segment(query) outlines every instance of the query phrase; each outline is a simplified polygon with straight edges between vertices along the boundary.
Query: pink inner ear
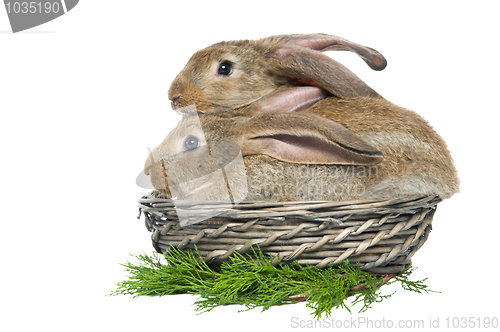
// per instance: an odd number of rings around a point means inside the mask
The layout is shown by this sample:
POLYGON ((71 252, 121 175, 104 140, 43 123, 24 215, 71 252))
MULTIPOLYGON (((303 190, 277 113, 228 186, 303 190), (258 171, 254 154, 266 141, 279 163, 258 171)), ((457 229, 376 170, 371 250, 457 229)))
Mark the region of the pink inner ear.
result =
POLYGON ((334 39, 335 38, 324 36, 326 37, 320 36, 322 37, 316 37, 312 38, 301 39, 294 41, 293 40, 293 44, 303 47, 309 48, 314 50, 318 50, 320 51, 329 47, 334 46, 337 44, 339 45, 341 44, 334 39))
POLYGON ((320 138, 312 136, 298 136, 283 134, 278 135, 257 137, 252 140, 251 150, 254 152, 258 150, 258 154, 265 154, 280 160, 294 163, 309 164, 367 165, 374 162, 369 155, 330 143, 320 138))
POLYGON ((334 159, 337 160, 339 151, 331 148, 335 147, 325 141, 311 136, 301 136, 303 137, 281 134, 280 135, 258 138, 267 147, 262 150, 269 152, 273 157, 291 162, 304 163, 328 163, 332 161, 332 157, 337 154, 334 159))
POLYGON ((373 49, 352 42, 339 37, 331 36, 316 35, 289 41, 289 43, 299 46, 322 52, 335 50, 340 51, 350 51, 357 54, 374 70, 381 71, 387 66, 387 62, 382 54, 373 49))
POLYGON ((301 86, 299 87, 292 87, 283 89, 269 96, 267 96, 257 102, 255 107, 251 110, 251 114, 254 115, 267 112, 296 112, 308 108, 319 101, 332 95, 329 92, 321 88, 313 86, 301 86))

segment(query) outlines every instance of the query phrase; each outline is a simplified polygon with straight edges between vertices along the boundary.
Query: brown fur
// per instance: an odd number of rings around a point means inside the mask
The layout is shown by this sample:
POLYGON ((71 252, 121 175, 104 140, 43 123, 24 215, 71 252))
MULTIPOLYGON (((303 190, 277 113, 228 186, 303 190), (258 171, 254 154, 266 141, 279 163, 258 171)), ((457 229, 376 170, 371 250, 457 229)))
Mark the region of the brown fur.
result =
POLYGON ((238 43, 225 42, 217 44, 195 53, 184 68, 174 80, 168 92, 169 99, 179 98, 176 107, 183 107, 195 104, 197 109, 201 111, 216 107, 224 107, 235 108, 251 102, 275 90, 276 86, 274 77, 261 70, 266 67, 267 60, 256 50, 253 41, 245 41, 246 47, 242 48, 238 47, 238 43), (228 77, 215 77, 216 66, 220 61, 230 59, 234 64, 234 73, 228 77))
MULTIPOLYGON (((255 41, 250 40, 222 42, 195 53, 173 82, 169 90, 169 99, 175 99, 175 109, 195 104, 208 142, 227 141, 238 145, 242 148, 249 187, 248 200, 306 200, 310 199, 343 200, 357 198, 385 198, 398 196, 435 194, 447 198, 458 192, 459 182, 453 162, 445 143, 426 121, 413 112, 397 106, 383 99, 346 68, 320 53, 329 50, 348 50, 358 54, 375 70, 382 70, 386 64, 382 55, 372 49, 332 36, 318 34, 274 36, 255 41), (298 111, 302 115, 311 114, 333 121, 351 131, 357 138, 341 130, 333 136, 311 122, 311 118, 291 115, 278 123, 271 121, 273 109, 263 111, 259 104, 278 99, 278 92, 296 91, 296 85, 308 85, 322 88, 327 93, 311 107, 298 111), (281 135, 299 136, 309 132, 331 143, 328 153, 340 153, 340 158, 332 158, 304 150, 303 155, 290 158, 271 142, 281 135), (233 65, 233 74, 222 77, 217 75, 217 66, 222 61, 230 61, 233 65), (364 192, 332 192, 327 190, 339 184, 348 189, 363 186, 364 192), (339 149, 337 142, 355 150, 359 147, 365 147, 360 156, 353 155, 351 151, 339 149), (378 165, 375 158, 369 157, 370 153, 380 153, 384 158, 378 165), (305 194, 302 188, 312 185, 315 189, 305 194), (271 137, 262 140, 259 136, 271 137), (270 111, 271 115, 260 114, 270 111)), ((162 158, 168 156, 172 141, 181 139, 193 120, 187 116, 160 146, 162 158)), ((179 172, 189 174, 192 161, 179 168, 179 172)), ((161 170, 152 170, 152 174, 161 175, 161 170)), ((275 112, 285 112, 289 109, 279 109, 275 112)), ((157 178, 156 183, 165 181, 157 178)))
POLYGON ((330 119, 357 133, 383 153, 385 157, 380 166, 381 176, 403 177, 412 174, 420 174, 440 182, 447 187, 450 194, 458 192, 459 188, 459 181, 451 155, 444 141, 421 116, 414 112, 395 105, 383 99, 371 98, 360 98, 346 99, 328 98, 319 102, 303 112, 316 114, 330 119), (414 141, 398 137, 398 133, 412 137, 414 141))
MULTIPOLYGON (((360 98, 339 100, 334 98, 327 98, 306 111, 295 113, 266 113, 251 117, 234 115, 229 117, 227 112, 219 111, 222 116, 211 114, 200 115, 201 125, 207 141, 212 142, 226 141, 236 144, 241 148, 247 175, 238 173, 238 178, 246 178, 248 182, 247 200, 269 200, 274 201, 376 199, 413 195, 439 195, 443 198, 447 198, 458 192, 459 182, 450 154, 444 142, 420 115, 378 98, 360 98), (317 116, 332 120, 348 129, 376 151, 380 151, 384 156, 382 161, 376 160, 362 166, 356 163, 338 164, 318 164, 304 156, 304 162, 289 162, 267 154, 266 146, 261 146, 263 154, 256 153, 256 149, 248 149, 248 145, 259 137, 271 137, 275 134, 322 136, 327 140, 336 140, 324 132, 322 121, 328 126, 328 121, 317 116)), ((186 117, 154 152, 161 158, 167 158, 173 146, 192 131, 191 127, 195 117, 186 117)), ((179 171, 188 174, 195 163, 191 161, 179 164, 179 171)), ((210 199, 210 192, 196 198, 210 199)), ((364 146, 350 143, 345 141, 348 146, 364 146)), ((151 163, 147 162, 146 168, 151 168, 151 163)), ((160 172, 150 171, 152 175, 160 172)))
POLYGON ((342 65, 321 53, 322 51, 337 50, 348 50, 358 53, 373 69, 382 70, 386 63, 382 55, 374 50, 337 37, 320 34, 311 35, 291 35, 273 36, 254 41, 250 40, 220 42, 195 53, 172 83, 167 96, 173 101, 173 107, 177 109, 194 104, 199 112, 208 112, 215 107, 225 107, 233 110, 250 104, 284 86, 308 85, 321 86, 335 96, 343 97, 366 96, 375 97, 379 95, 365 84, 355 75, 342 65), (217 75, 218 64, 224 60, 233 63, 233 74, 222 77, 217 75))

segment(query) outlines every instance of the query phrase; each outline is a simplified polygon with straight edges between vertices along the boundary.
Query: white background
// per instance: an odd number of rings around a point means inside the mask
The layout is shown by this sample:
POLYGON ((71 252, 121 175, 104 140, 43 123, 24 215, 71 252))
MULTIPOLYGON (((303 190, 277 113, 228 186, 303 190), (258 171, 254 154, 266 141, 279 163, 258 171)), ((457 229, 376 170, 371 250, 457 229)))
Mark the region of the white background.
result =
POLYGON ((193 296, 187 295, 156 298, 106 297, 126 275, 121 264, 132 258, 128 255, 154 251, 142 220, 137 220, 136 200, 147 191, 134 185, 147 155, 147 147, 156 146, 176 123, 166 94, 170 83, 195 51, 222 40, 255 39, 275 34, 320 32, 336 35, 377 49, 388 59, 388 67, 382 72, 372 72, 356 55, 345 52, 327 53, 348 67, 388 100, 422 114, 446 140, 453 155, 462 182, 461 193, 439 205, 429 242, 414 256, 415 279, 428 278, 428 286, 443 293, 426 295, 406 292, 398 287, 387 287, 385 294, 397 290, 396 294, 363 314, 334 310, 333 317, 338 320, 362 317, 376 321, 422 320, 428 328, 430 319, 439 319, 440 327, 446 327, 446 317, 492 317, 498 314, 498 187, 498 123, 499 35, 498 10, 495 2, 426 1, 410 2, 284 1, 223 2, 207 1, 82 1, 69 13, 49 23, 18 34, 12 34, 5 10, 0 7, 1 205, 0 329, 7 331, 123 331, 188 329, 254 331, 286 331, 313 318, 304 304, 276 307, 262 313, 258 309, 238 314, 243 307, 229 306, 196 316, 193 296))

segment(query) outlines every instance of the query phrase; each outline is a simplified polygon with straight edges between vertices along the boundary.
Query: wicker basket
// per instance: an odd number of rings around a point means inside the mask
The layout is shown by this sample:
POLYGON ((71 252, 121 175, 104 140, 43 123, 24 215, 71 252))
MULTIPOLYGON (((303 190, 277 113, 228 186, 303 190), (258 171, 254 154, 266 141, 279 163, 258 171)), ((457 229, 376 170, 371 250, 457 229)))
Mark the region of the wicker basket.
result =
MULTIPOLYGON (((359 263, 360 268, 371 272, 384 274, 401 272, 410 262, 413 255, 427 240, 436 206, 442 200, 437 196, 419 197, 409 197, 377 201, 330 202, 326 201, 310 202, 243 202, 237 205, 217 206, 226 211, 216 216, 197 224, 181 227, 172 200, 159 197, 153 192, 139 199, 139 219, 142 212, 145 216, 146 227, 153 232, 152 239, 154 248, 161 253, 166 253, 172 246, 182 250, 197 248, 204 261, 211 265, 229 261, 229 256, 236 251, 242 254, 253 254, 252 246, 258 244, 263 253, 271 256, 274 262, 284 264, 295 261, 302 265, 308 265, 320 268, 338 264, 342 260, 348 259, 351 264, 359 263)), ((206 202, 193 202, 185 208, 202 213, 208 207, 206 202)))

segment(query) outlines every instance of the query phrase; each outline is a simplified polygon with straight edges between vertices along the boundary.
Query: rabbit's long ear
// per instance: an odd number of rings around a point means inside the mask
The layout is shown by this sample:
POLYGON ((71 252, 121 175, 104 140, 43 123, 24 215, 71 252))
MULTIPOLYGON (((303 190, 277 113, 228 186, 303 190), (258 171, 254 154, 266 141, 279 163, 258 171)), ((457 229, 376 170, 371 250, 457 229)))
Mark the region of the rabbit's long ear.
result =
POLYGON ((315 164, 362 165, 375 165, 383 160, 383 154, 365 141, 360 136, 337 123, 328 119, 313 114, 291 113, 263 113, 250 118, 245 124, 245 134, 240 145, 244 156, 249 155, 267 155, 280 160, 294 163, 315 164))
POLYGON ((282 87, 276 90, 275 92, 265 96, 252 104, 249 110, 249 115, 254 115, 267 112, 297 112, 310 107, 317 102, 327 97, 331 96, 327 91, 321 88, 313 86, 304 86, 300 87, 282 87))
POLYGON ((274 75, 284 78, 299 85, 303 85, 320 86, 335 96, 342 98, 357 97, 381 97, 378 93, 371 88, 358 77, 343 65, 318 51, 311 49, 285 43, 278 46, 278 48, 268 53, 267 56, 271 62, 271 67, 274 71, 274 75))
POLYGON ((386 67, 387 62, 383 55, 373 49, 350 41, 339 37, 325 34, 298 34, 294 35, 289 35, 273 36, 281 41, 280 43, 299 46, 323 52, 328 51, 349 51, 355 53, 359 56, 374 70, 380 71, 386 67))

